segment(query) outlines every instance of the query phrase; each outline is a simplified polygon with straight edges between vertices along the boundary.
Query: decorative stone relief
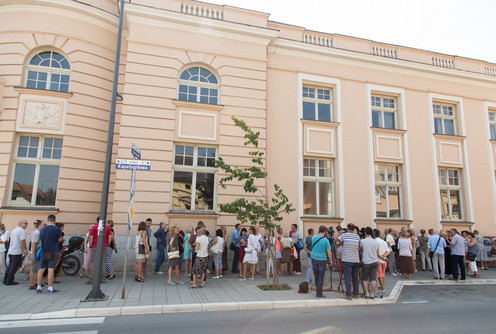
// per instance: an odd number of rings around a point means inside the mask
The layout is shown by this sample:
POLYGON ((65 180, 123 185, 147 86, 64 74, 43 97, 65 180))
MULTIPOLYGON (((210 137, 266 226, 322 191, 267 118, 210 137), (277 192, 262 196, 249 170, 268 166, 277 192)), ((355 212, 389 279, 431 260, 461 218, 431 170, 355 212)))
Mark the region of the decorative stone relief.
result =
POLYGON ((58 128, 60 125, 61 112, 60 108, 60 104, 42 102, 38 102, 28 101, 25 105, 25 110, 24 114, 23 125, 28 126, 38 126, 54 128, 58 128))

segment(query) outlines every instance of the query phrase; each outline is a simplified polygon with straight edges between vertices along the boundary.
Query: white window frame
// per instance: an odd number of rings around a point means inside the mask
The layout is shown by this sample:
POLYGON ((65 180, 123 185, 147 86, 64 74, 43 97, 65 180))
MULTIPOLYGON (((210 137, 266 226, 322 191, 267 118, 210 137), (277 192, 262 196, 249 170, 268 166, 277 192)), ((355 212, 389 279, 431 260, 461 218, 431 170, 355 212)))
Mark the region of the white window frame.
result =
POLYGON ((395 96, 376 93, 372 93, 370 101, 371 101, 372 116, 372 127, 373 125, 373 115, 374 111, 378 111, 381 116, 381 121, 378 127, 388 129, 398 129, 399 122, 398 117, 399 117, 398 102, 398 98, 395 96), (384 115, 386 112, 393 113, 394 117, 394 123, 392 128, 385 126, 385 119, 384 115), (385 99, 393 99, 394 107, 392 108, 385 105, 385 99), (373 104, 374 98, 380 98, 380 106, 376 106, 373 104))
POLYGON ((71 65, 67 57, 60 52, 55 50, 41 50, 30 56, 28 61, 25 67, 25 77, 24 84, 26 88, 28 85, 29 72, 34 71, 38 73, 42 72, 47 74, 47 80, 45 88, 29 88, 32 89, 41 89, 49 91, 53 91, 67 93, 70 91, 71 75, 71 65), (33 58, 40 54, 45 52, 50 52, 59 54, 65 58, 69 65, 69 69, 56 68, 49 66, 31 65, 30 63, 33 58), (52 76, 53 74, 66 75, 69 77, 69 81, 66 86, 68 86, 67 91, 61 90, 51 90, 52 76))
MULTIPOLYGON (((375 217, 378 219, 403 219, 404 215, 403 195, 402 176, 402 166, 398 164, 385 163, 379 162, 375 162, 374 167, 374 174, 375 186, 384 186, 386 189, 385 199, 386 203, 386 217, 381 217, 377 216, 377 206, 375 209, 375 217), (398 187, 398 194, 400 197, 398 202, 399 206, 399 217, 391 217, 390 214, 389 191, 389 187, 398 187), (384 166, 386 173, 386 180, 375 180, 375 170, 378 166, 384 166), (389 180, 389 174, 388 169, 389 165, 398 169, 397 177, 398 181, 393 181, 389 180)), ((375 203, 378 203, 376 197, 375 203)))
MULTIPOLYGON (((218 76, 210 69, 203 66, 196 65, 194 66, 190 66, 184 69, 179 73, 177 89, 177 99, 181 101, 201 103, 216 105, 220 105, 220 81, 218 76), (207 70, 217 79, 217 84, 209 83, 205 82, 188 80, 180 79, 181 75, 186 71, 192 68, 196 68, 197 66, 200 70, 203 69, 207 70), (180 99, 180 85, 184 85, 188 87, 197 87, 196 97, 196 101, 191 101, 180 99), (201 88, 217 89, 217 103, 209 103, 201 102, 201 88)), ((210 99, 210 94, 209 97, 210 99)))
POLYGON ((434 121, 434 130, 435 134, 446 135, 458 135, 459 131, 458 129, 457 112, 457 105, 453 103, 449 103, 438 101, 434 101, 432 102, 432 106, 434 121), (447 134, 446 131, 445 127, 444 120, 452 120, 453 122, 453 134, 447 134), (440 133, 435 132, 436 130, 435 125, 435 121, 436 119, 440 119, 443 121, 441 122, 442 128, 442 132, 440 133), (453 115, 444 115, 442 111, 443 107, 451 107, 453 111, 453 115), (435 105, 439 105, 441 109, 441 114, 436 113, 435 110, 435 105))
POLYGON ((489 130, 489 135, 491 140, 496 140, 496 109, 489 109, 488 112, 489 130), (493 134, 493 130, 491 129, 494 129, 494 136, 493 134))
MULTIPOLYGON (((304 214, 304 216, 334 217, 335 217, 336 213, 336 195, 335 188, 336 190, 335 179, 335 159, 322 158, 314 157, 303 157, 303 182, 312 182, 316 183, 316 192, 315 196, 316 204, 316 214, 304 214), (320 209, 319 202, 320 204, 319 183, 330 183, 331 191, 331 204, 330 213, 325 215, 320 213, 320 209), (330 161, 330 177, 325 177, 318 176, 319 168, 319 161, 330 161), (305 171, 306 167, 304 165, 305 160, 311 160, 315 161, 315 176, 305 176, 305 171)), ((305 203, 305 199, 303 197, 303 203, 305 203)), ((304 191, 303 194, 304 197, 304 191)))
POLYGON ((170 209, 171 211, 190 212, 196 211, 205 212, 214 212, 217 207, 217 184, 218 172, 217 168, 213 167, 198 166, 198 148, 211 148, 215 149, 215 160, 218 156, 218 147, 200 144, 182 143, 177 143, 174 145, 173 158, 173 173, 171 181, 171 194, 170 209), (174 176, 176 171, 191 172, 192 174, 191 205, 191 210, 173 209, 174 187, 174 176), (211 210, 197 210, 195 207, 197 173, 207 173, 214 174, 214 178, 213 201, 211 210), (193 166, 181 165, 175 165, 176 150, 176 146, 186 146, 193 147, 193 166))
POLYGON ((314 104, 314 120, 310 121, 329 122, 335 122, 334 107, 334 91, 332 87, 328 87, 309 84, 303 83, 301 94, 302 100, 302 119, 308 120, 304 118, 304 110, 303 103, 308 102, 314 104), (328 104, 330 113, 329 117, 329 121, 322 121, 318 119, 318 104, 328 104), (318 98, 318 90, 330 91, 329 92, 330 99, 328 100, 318 98), (315 90, 315 97, 313 98, 303 96, 303 91, 307 88, 315 90))
POLYGON ((438 167, 439 189, 439 194, 441 209, 441 216, 442 220, 449 221, 459 221, 463 220, 464 215, 463 202, 463 189, 462 176, 463 172, 460 168, 456 168, 438 167), (460 213, 460 217, 456 219, 453 218, 450 191, 459 191, 459 203, 458 204, 460 213), (448 217, 443 217, 443 205, 441 193, 443 190, 447 191, 448 207, 448 217), (456 171, 458 175, 457 180, 458 184, 450 184, 449 171, 456 171), (446 183, 444 184, 440 175, 441 171, 445 171, 446 179, 446 183))
MULTIPOLYGON (((29 133, 19 133, 17 136, 13 163, 13 167, 8 196, 8 202, 10 206, 19 207, 55 207, 57 198, 56 196, 54 205, 36 205, 37 193, 39 179, 40 169, 42 165, 46 165, 59 166, 59 174, 60 172, 60 165, 61 159, 46 159, 42 158, 43 150, 43 145, 46 138, 50 138, 63 139, 63 137, 50 135, 45 135, 29 133), (33 182, 33 190, 31 202, 29 205, 24 205, 12 202, 12 194, 14 186, 15 171, 18 163, 21 164, 31 164, 35 165, 35 170, 33 182), (37 158, 21 157, 17 157, 21 136, 36 137, 40 138, 38 145, 37 158)), ((57 195, 58 193, 58 183, 60 179, 60 173, 57 182, 57 195)), ((62 151, 63 149, 63 141, 62 143, 62 151)))

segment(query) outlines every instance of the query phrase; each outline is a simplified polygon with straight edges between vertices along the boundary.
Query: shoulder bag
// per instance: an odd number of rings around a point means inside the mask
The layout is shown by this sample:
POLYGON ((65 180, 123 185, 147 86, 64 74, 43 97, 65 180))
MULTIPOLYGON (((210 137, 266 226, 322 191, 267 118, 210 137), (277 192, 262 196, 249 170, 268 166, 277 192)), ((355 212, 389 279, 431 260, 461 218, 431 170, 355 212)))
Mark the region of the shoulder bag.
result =
POLYGON ((433 257, 441 239, 441 237, 440 235, 437 243, 433 251, 432 249, 429 253, 429 257, 431 258, 433 257))

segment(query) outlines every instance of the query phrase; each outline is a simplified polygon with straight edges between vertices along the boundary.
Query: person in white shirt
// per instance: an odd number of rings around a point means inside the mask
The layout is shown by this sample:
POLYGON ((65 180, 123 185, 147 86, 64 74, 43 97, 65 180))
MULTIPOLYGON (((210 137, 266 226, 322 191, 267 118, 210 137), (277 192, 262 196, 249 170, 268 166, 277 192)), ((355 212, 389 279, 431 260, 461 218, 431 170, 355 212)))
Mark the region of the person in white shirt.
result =
POLYGON ((192 283, 191 288, 197 288, 196 282, 198 275, 200 278, 200 289, 204 286, 206 271, 208 263, 208 248, 209 242, 208 238, 205 234, 206 232, 205 228, 200 228, 197 233, 196 243, 195 241, 196 258, 192 270, 192 283))
POLYGON ((378 258, 378 262, 377 277, 379 284, 379 293, 381 298, 386 291, 385 288, 385 273, 387 265, 388 256, 390 252, 390 249, 388 245, 380 236, 380 231, 376 229, 374 232, 375 240, 379 245, 378 258))
POLYGON ((34 230, 31 235, 31 239, 29 255, 31 258, 32 262, 29 275, 30 279, 30 285, 29 290, 35 290, 36 288, 37 278, 37 274, 36 270, 37 262, 35 256, 39 245, 41 245, 40 240, 40 230, 47 224, 40 220, 36 220, 34 223, 34 230))
POLYGON ((222 260, 224 244, 224 239, 223 237, 224 233, 222 229, 217 229, 216 232, 216 236, 211 243, 211 248, 213 255, 213 260, 215 268, 215 274, 216 275, 211 278, 217 279, 222 277, 222 271, 223 267, 222 260))
POLYGON ((0 223, 0 274, 4 274, 6 270, 6 248, 5 244, 9 239, 10 232, 6 230, 4 223, 0 223))
POLYGON ((372 236, 373 232, 371 227, 365 227, 365 239, 360 240, 360 247, 362 251, 362 284, 365 298, 375 298, 375 292, 377 283, 377 279, 376 275, 378 266, 379 245, 376 241, 372 236), (369 282, 371 286, 370 293, 369 291, 369 282))
POLYGON ((10 237, 10 246, 8 251, 9 263, 6 270, 3 281, 4 285, 16 285, 19 283, 15 281, 15 275, 18 270, 22 264, 23 256, 27 255, 26 235, 24 230, 28 225, 27 220, 21 220, 16 228, 11 232, 10 237))

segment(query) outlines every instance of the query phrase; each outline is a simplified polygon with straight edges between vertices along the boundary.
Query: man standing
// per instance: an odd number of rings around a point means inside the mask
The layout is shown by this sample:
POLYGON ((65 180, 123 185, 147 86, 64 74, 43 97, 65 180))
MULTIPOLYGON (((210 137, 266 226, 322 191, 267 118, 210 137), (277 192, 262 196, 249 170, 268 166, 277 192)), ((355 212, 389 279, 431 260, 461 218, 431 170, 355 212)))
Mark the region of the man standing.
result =
POLYGON ((38 248, 40 245, 40 231, 44 226, 43 220, 36 220, 33 225, 35 229, 31 235, 31 239, 29 255, 31 257, 32 263, 30 270, 30 275, 29 273, 30 281, 29 290, 33 290, 36 289, 37 277, 37 261, 35 256, 38 248))
POLYGON ((14 281, 16 273, 21 266, 22 262, 23 256, 27 255, 27 251, 26 238, 25 230, 28 225, 27 220, 20 220, 17 227, 11 232, 10 237, 10 245, 8 251, 9 264, 8 265, 4 276, 3 283, 6 285, 16 285, 20 283, 14 281))
MULTIPOLYGON (((94 280, 94 275, 96 271, 95 264, 95 259, 97 248, 98 241, 99 225, 100 217, 97 217, 96 224, 91 227, 89 234, 89 242, 91 250, 91 257, 90 259, 92 271, 91 269, 92 278, 86 284, 91 284, 93 278, 94 280)), ((112 238, 111 228, 107 225, 105 225, 104 233, 103 254, 107 254, 107 248, 108 248, 112 238)), ((105 276, 104 260, 102 257, 101 266, 101 276, 100 278, 104 284, 105 282, 104 278, 105 276)))
POLYGON ((360 247, 362 250, 362 282, 364 293, 365 298, 375 298, 375 294, 377 281, 378 257, 379 253, 379 244, 374 240, 372 236, 373 232, 371 227, 365 227, 365 239, 360 240, 360 247), (371 286, 371 290, 369 293, 369 281, 371 286))
MULTIPOLYGON (((149 254, 151 254, 152 250, 150 239, 151 239, 152 231, 151 227, 152 225, 152 220, 151 218, 147 218, 145 222, 147 229, 146 227, 147 242, 149 249, 149 254)), ((143 264, 143 274, 146 278, 148 276, 147 272, 147 268, 148 256, 143 264)))
POLYGON ((385 288, 385 273, 387 265, 387 259, 390 252, 390 249, 387 243, 382 238, 381 240, 380 231, 376 229, 374 232, 375 240, 379 245, 378 262, 377 276, 379 283, 380 289, 379 293, 380 293, 381 298, 386 291, 385 288))
POLYGON ((465 239, 459 235, 457 229, 452 229, 452 238, 450 246, 452 248, 451 251, 452 270, 453 274, 453 280, 458 280, 458 276, 459 272, 458 268, 460 268, 461 276, 461 280, 466 280, 466 272, 464 263, 465 249, 465 239))
POLYGON ((48 284, 48 293, 55 293, 60 291, 53 288, 54 278, 54 270, 60 254, 59 247, 59 243, 63 238, 61 229, 55 225, 55 215, 49 215, 47 219, 47 225, 40 230, 40 239, 42 247, 42 259, 40 263, 40 268, 37 274, 37 286, 36 293, 42 293, 42 286, 41 286, 45 269, 48 269, 48 274, 47 278, 48 284))
MULTIPOLYGON (((428 238, 428 246, 430 251, 434 252, 432 259, 432 264, 434 269, 435 279, 444 279, 445 273, 445 253, 444 248, 446 247, 446 243, 444 238, 440 236, 438 230, 434 230, 432 235, 428 238)), ((430 259, 427 261, 430 262, 430 259)))
POLYGON ((299 249, 296 246, 299 241, 302 241, 303 237, 299 231, 298 230, 298 225, 296 224, 292 224, 291 226, 290 237, 293 241, 293 243, 297 252, 297 256, 293 261, 293 266, 294 274, 299 275, 301 275, 301 264, 300 253, 301 249, 299 249))
POLYGON ((426 235, 426 233, 425 229, 421 229, 420 234, 420 235, 417 240, 418 240, 419 244, 419 253, 421 261, 422 266, 422 270, 425 271, 426 269, 426 261, 427 263, 427 269, 431 271, 432 271, 432 268, 430 259, 428 255, 429 255, 429 250, 428 246, 429 236, 426 235))
POLYGON ((233 232, 232 231, 231 243, 232 247, 231 248, 234 252, 233 260, 232 265, 232 273, 239 273, 238 267, 239 261, 239 252, 241 244, 240 243, 240 225, 241 224, 237 223, 233 232))
POLYGON ((313 272, 315 277, 316 291, 316 298, 324 298, 326 297, 322 294, 324 278, 326 269, 326 264, 329 258, 329 263, 332 267, 332 254, 330 244, 327 237, 327 229, 324 225, 320 225, 318 234, 312 237, 311 253, 312 263, 313 272))
POLYGON ((168 229, 165 223, 166 222, 161 222, 158 229, 154 234, 154 235, 157 240, 157 255, 154 273, 157 275, 161 275, 165 274, 159 269, 165 260, 165 254, 167 243, 167 237, 168 229))
POLYGON ((346 299, 350 299, 355 298, 359 298, 359 283, 358 276, 360 259, 359 258, 359 248, 360 238, 355 232, 354 234, 355 228, 354 224, 349 223, 347 226, 348 232, 343 233, 340 239, 343 245, 343 252, 342 256, 343 268, 346 290, 346 299), (351 289, 353 284, 353 290, 351 289))
POLYGON ((390 252, 388 258, 388 266, 389 272, 392 276, 396 276, 398 275, 396 265, 396 258, 395 253, 397 249, 396 242, 394 235, 395 231, 391 228, 387 229, 387 233, 385 241, 389 246, 391 251, 390 252))
POLYGON ((312 239, 314 235, 314 229, 310 228, 308 231, 308 235, 305 240, 304 250, 307 252, 308 266, 307 270, 306 279, 305 281, 309 283, 312 282, 312 275, 313 271, 312 264, 312 257, 311 259, 312 251, 312 239))

